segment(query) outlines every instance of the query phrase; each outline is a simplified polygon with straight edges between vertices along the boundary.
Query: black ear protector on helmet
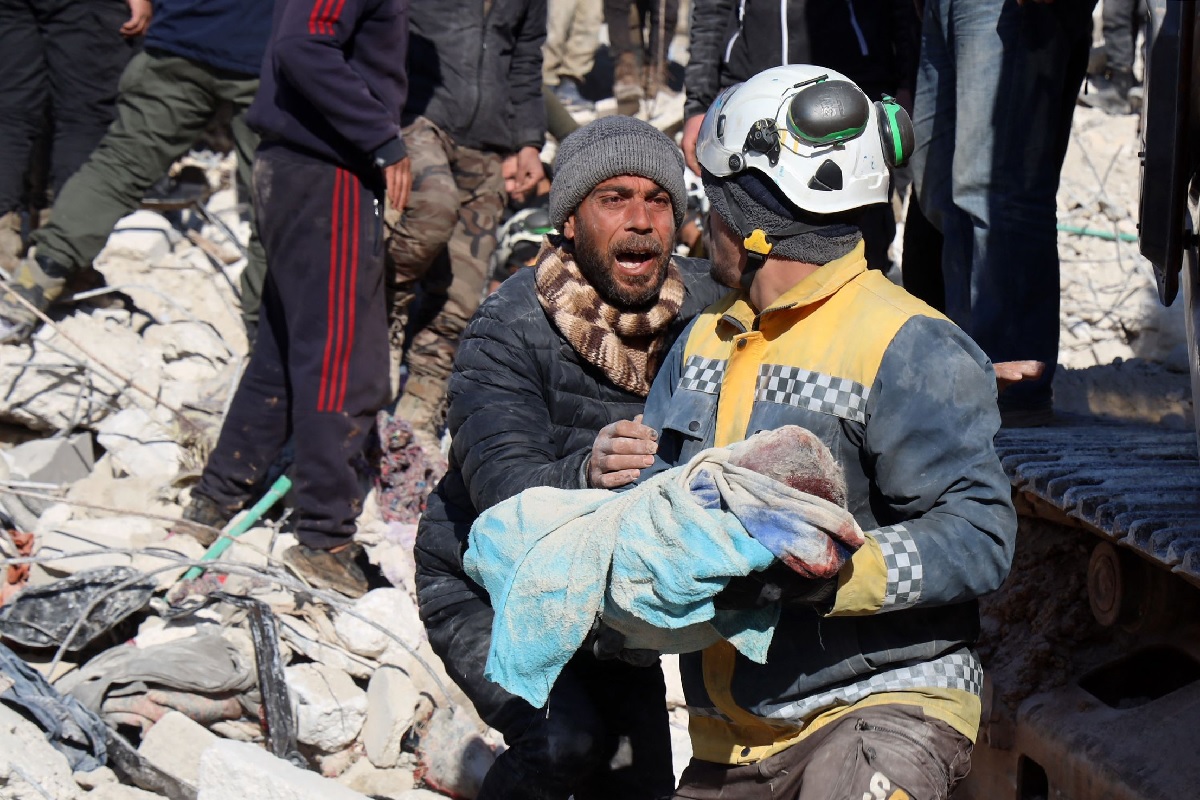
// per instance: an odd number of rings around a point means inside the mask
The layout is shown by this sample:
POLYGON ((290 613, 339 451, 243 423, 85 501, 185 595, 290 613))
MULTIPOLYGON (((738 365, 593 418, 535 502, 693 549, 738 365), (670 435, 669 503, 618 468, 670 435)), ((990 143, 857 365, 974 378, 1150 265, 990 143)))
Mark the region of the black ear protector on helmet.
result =
MULTIPOLYGON (((870 104, 865 94, 853 83, 843 80, 827 80, 823 76, 810 82, 792 97, 788 105, 787 124, 790 132, 813 146, 836 145, 856 138, 864 132, 869 120, 870 104)), ((911 156, 915 145, 915 138, 911 121, 907 113, 894 98, 884 94, 882 100, 874 103, 884 155, 888 165, 894 168, 903 166, 911 156)))
POLYGON ((905 165, 915 149, 915 136, 913 126, 909 115, 895 99, 885 94, 880 101, 875 102, 880 135, 882 142, 885 159, 892 168, 897 168, 905 165))

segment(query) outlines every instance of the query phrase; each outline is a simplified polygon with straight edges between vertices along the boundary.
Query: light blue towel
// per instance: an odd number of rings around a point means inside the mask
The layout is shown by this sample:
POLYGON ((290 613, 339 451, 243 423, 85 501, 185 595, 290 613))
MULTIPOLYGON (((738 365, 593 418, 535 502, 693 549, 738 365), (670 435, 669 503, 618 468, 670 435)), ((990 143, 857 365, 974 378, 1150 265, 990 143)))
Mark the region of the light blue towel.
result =
POLYGON ((777 606, 755 611, 716 611, 711 600, 731 578, 767 568, 777 556, 746 529, 748 524, 773 545, 782 537, 779 526, 811 535, 811 517, 843 524, 850 514, 834 504, 794 490, 750 470, 727 464, 728 450, 715 449, 703 451, 689 464, 660 474, 628 492, 533 488, 481 514, 472 529, 464 562, 468 574, 487 590, 496 614, 485 676, 539 708, 544 705, 556 678, 582 643, 600 612, 607 624, 626 634, 626 647, 681 653, 699 650, 724 637, 749 659, 764 664, 779 611, 777 606), (789 513, 762 513, 768 508, 789 513))

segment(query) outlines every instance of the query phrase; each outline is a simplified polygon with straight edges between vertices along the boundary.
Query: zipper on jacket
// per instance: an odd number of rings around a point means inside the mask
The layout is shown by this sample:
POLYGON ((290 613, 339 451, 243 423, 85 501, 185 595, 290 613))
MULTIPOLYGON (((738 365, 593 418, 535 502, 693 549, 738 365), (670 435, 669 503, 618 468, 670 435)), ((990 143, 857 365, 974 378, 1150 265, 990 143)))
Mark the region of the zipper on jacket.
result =
POLYGON ((949 776, 940 760, 924 742, 903 731, 891 728, 874 725, 861 718, 856 721, 855 729, 859 731, 866 731, 884 733, 896 736, 909 742, 921 749, 930 757, 931 763, 935 765, 945 781, 949 785, 949 776))
POLYGON ((869 55, 869 49, 863 32, 857 19, 854 7, 853 0, 846 0, 847 5, 850 17, 850 22, 858 41, 860 49, 861 55, 865 57, 869 55))
POLYGON ((476 88, 476 98, 470 119, 463 132, 469 132, 473 127, 481 102, 481 78, 485 57, 487 52, 488 22, 498 0, 493 0, 489 2, 485 1, 481 4, 487 8, 483 8, 480 52, 477 61, 477 68, 475 76, 476 88))
POLYGON ((732 48, 740 35, 744 21, 745 8, 747 0, 740 0, 738 15, 738 28, 728 42, 725 50, 724 63, 728 64, 731 57, 732 48))
POLYGON ((781 0, 780 5, 781 47, 781 57, 780 64, 785 65, 789 64, 789 37, 788 14, 788 0, 781 0))

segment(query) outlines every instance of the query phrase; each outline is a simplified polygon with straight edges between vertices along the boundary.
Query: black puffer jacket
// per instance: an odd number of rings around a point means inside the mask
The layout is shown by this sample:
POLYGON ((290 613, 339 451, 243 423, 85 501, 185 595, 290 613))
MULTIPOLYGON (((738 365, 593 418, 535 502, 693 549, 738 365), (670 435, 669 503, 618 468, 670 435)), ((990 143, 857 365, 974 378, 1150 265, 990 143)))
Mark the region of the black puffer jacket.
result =
POLYGON ((546 0, 492 0, 486 13, 484 0, 442 0, 438 2, 414 2, 410 4, 408 73, 409 91, 403 119, 406 123, 418 116, 425 116, 447 132, 459 146, 504 153, 513 152, 528 144, 540 148, 544 143, 545 115, 542 91, 542 48, 546 35, 546 0))
MULTIPOLYGON (((453 438, 449 470, 430 497, 416 536, 416 580, 421 616, 427 623, 448 607, 474 597, 488 598, 466 575, 461 564, 468 533, 478 513, 531 487, 582 488, 582 468, 598 431, 606 425, 642 412, 644 399, 617 387, 576 353, 543 310, 536 295, 533 268, 518 272, 483 304, 461 338, 450 383, 448 423, 453 438)), ((673 341, 693 317, 728 291, 711 281, 708 262, 689 258, 675 258, 688 291, 683 306, 668 335, 673 341)))

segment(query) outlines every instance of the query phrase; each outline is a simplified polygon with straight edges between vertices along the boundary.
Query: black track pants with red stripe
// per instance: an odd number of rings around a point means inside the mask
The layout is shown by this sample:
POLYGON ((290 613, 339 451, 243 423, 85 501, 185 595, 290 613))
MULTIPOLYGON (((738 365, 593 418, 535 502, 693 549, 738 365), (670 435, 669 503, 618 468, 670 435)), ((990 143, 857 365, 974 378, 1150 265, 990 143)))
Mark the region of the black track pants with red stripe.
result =
POLYGON ((374 184, 368 185, 355 173, 283 147, 265 145, 258 151, 254 168, 254 192, 260 230, 268 261, 262 318, 255 346, 214 450, 195 491, 230 509, 251 501, 289 437, 294 437, 295 460, 292 470, 299 541, 311 547, 328 548, 349 541, 364 496, 358 473, 369 436, 373 436, 375 415, 388 399, 388 340, 383 278, 382 206, 374 184))

